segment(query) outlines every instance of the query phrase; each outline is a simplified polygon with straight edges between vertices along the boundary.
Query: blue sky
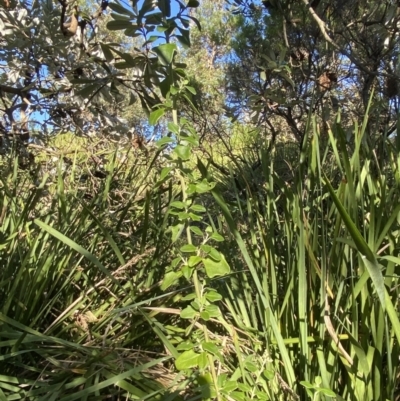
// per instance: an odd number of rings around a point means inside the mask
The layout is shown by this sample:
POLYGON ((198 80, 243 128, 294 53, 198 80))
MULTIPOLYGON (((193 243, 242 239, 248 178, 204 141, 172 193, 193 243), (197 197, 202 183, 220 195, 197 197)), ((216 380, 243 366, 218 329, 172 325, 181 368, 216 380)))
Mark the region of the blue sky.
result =
MULTIPOLYGON (((179 5, 177 1, 175 0, 171 0, 171 14, 174 15, 179 11, 179 5)), ((129 8, 131 7, 131 2, 128 0, 119 0, 123 5, 129 8)), ((144 0, 140 0, 138 3, 138 8, 140 9, 144 2, 144 0)), ((186 1, 182 0, 183 3, 186 3, 184 2, 186 1)))

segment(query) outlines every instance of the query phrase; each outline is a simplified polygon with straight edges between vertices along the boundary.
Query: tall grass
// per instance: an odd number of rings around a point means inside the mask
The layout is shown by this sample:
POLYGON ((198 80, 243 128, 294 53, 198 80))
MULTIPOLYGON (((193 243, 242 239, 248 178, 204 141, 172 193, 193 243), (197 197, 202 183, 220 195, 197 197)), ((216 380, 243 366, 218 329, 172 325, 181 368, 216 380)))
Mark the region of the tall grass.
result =
POLYGON ((225 250, 220 248, 236 271, 218 287, 224 299, 224 316, 230 316, 245 340, 253 339, 253 349, 237 354, 237 365, 253 360, 258 369, 241 369, 240 378, 252 389, 244 393, 242 399, 258 399, 255 393, 264 393, 268 399, 302 399, 375 400, 392 400, 399 389, 400 326, 399 321, 399 225, 400 221, 399 148, 391 140, 385 144, 385 159, 380 161, 364 136, 365 125, 355 128, 353 144, 347 143, 339 123, 330 131, 328 145, 321 145, 318 129, 315 125, 309 142, 303 148, 301 158, 291 182, 283 182, 275 170, 277 163, 268 153, 262 153, 262 171, 256 171, 257 180, 264 176, 265 187, 256 192, 249 182, 245 198, 235 210, 243 210, 234 216, 220 194, 214 191, 214 196, 224 216, 215 221, 231 240, 225 242, 225 250))
POLYGON ((260 150, 260 167, 254 172, 233 159, 230 187, 224 191, 226 180, 218 185, 221 169, 217 175, 200 160, 197 169, 189 155, 198 140, 186 121, 183 128, 176 122, 169 127, 182 140, 162 162, 159 150, 142 155, 125 169, 112 154, 107 160, 104 178, 79 182, 81 162, 73 161, 69 171, 59 164, 55 174, 31 177, 20 172, 16 161, 7 168, 1 179, 0 204, 1 215, 0 242, 0 400, 90 400, 95 399, 178 400, 357 400, 395 400, 399 389, 400 325, 399 321, 400 263, 400 141, 386 141, 379 156, 364 133, 366 124, 355 128, 353 140, 347 141, 338 123, 322 141, 317 124, 311 124, 309 140, 303 147, 297 163, 287 168, 267 150, 260 150))
MULTIPOLYGON (((171 384, 176 385, 175 377, 169 377, 168 365, 172 355, 153 334, 152 324, 156 313, 140 308, 151 303, 153 307, 161 306, 170 296, 160 293, 158 282, 163 278, 165 265, 169 263, 170 239, 166 232, 166 217, 162 210, 169 201, 168 191, 155 188, 153 182, 157 177, 156 154, 137 155, 135 164, 128 169, 121 169, 116 162, 115 154, 106 163, 103 180, 93 177, 82 184, 78 163, 66 170, 61 157, 55 172, 47 171, 42 175, 33 171, 31 175, 19 170, 17 158, 3 166, 0 196, 1 223, 0 234, 0 400, 72 400, 99 399, 126 394, 132 399, 159 399, 171 384), (126 312, 118 311, 128 304, 137 306, 126 312)), ((162 320, 165 325, 171 320, 167 317, 162 320)))

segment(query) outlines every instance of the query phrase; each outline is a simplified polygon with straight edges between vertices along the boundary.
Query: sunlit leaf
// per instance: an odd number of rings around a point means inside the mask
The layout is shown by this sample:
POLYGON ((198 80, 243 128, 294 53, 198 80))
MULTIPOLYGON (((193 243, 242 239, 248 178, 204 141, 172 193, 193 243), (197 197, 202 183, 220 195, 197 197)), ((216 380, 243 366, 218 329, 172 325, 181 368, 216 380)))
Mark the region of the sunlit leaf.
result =
POLYGON ((206 294, 206 298, 211 302, 215 302, 220 300, 222 299, 222 295, 220 295, 217 291, 213 290, 209 290, 206 294))
POLYGON ((190 157, 190 147, 188 146, 179 145, 174 149, 174 153, 176 153, 179 158, 183 160, 188 160, 190 157))
POLYGON ((230 272, 230 268, 228 263, 223 255, 221 255, 221 260, 217 262, 213 259, 209 258, 205 258, 203 261, 205 267, 206 273, 209 278, 212 278, 218 276, 223 276, 229 273, 230 272))
POLYGON ((182 273, 178 272, 167 272, 165 276, 161 285, 161 289, 164 290, 168 289, 171 286, 177 283, 179 279, 182 275, 182 273))
POLYGON ((192 226, 191 224, 190 229, 194 234, 195 234, 202 237, 203 236, 203 232, 202 231, 199 227, 195 226, 192 226))
POLYGON ((176 368, 179 370, 184 370, 199 366, 198 365, 198 362, 199 354, 198 354, 192 350, 189 350, 184 352, 176 359, 175 364, 176 368))
POLYGON ((158 121, 165 113, 165 109, 164 108, 160 108, 151 112, 149 118, 149 124, 152 125, 156 125, 158 121))
POLYGON ((160 63, 163 65, 170 65, 172 62, 174 55, 174 54, 177 49, 176 45, 171 43, 167 43, 153 48, 153 51, 158 55, 160 63))
POLYGON ((383 276, 379 265, 374 254, 361 234, 337 196, 329 181, 325 178, 325 182, 334 202, 356 245, 358 250, 363 256, 363 260, 366 267, 374 284, 383 309, 386 307, 385 296, 385 289, 383 276))
MULTIPOLYGON (((162 138, 156 142, 157 147, 162 147, 167 144, 172 143, 175 141, 171 138, 167 136, 166 136, 162 138)), ((170 170, 172 169, 170 168, 169 168, 170 170)))
POLYGON ((172 242, 176 242, 180 237, 181 236, 184 229, 185 224, 180 223, 180 224, 175 225, 171 227, 172 237, 172 242))
POLYGON ((202 258, 201 257, 196 255, 197 256, 192 256, 189 258, 188 265, 192 267, 195 266, 202 261, 202 258))
POLYGON ((206 212, 206 208, 202 205, 196 204, 190 206, 190 209, 196 212, 200 212, 201 213, 206 212))
POLYGON ((197 249, 197 247, 191 244, 187 244, 183 246, 180 249, 180 251, 184 253, 188 253, 195 252, 197 249))

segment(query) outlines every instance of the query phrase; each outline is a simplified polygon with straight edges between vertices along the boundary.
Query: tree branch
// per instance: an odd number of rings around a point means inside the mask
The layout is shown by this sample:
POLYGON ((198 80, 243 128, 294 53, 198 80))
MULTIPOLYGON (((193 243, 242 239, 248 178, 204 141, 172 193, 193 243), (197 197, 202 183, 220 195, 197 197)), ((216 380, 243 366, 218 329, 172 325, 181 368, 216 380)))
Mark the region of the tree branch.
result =
POLYGON ((369 75, 376 75, 375 71, 372 71, 351 54, 344 49, 339 46, 329 35, 327 31, 328 29, 324 21, 320 18, 312 7, 308 0, 301 0, 307 7, 311 15, 317 24, 325 40, 329 43, 336 49, 350 59, 358 68, 364 72, 369 75))
POLYGON ((1 84, 0 85, 0 91, 7 92, 5 93, 10 93, 22 96, 23 88, 16 88, 9 86, 1 84))

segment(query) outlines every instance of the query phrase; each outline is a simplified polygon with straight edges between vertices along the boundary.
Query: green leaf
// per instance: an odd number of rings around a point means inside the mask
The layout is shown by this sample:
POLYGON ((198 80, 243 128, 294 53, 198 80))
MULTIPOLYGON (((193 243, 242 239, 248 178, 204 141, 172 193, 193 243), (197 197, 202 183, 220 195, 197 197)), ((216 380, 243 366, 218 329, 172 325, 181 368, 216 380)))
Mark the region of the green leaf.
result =
MULTIPOLYGON (((174 142, 175 141, 171 138, 167 136, 165 136, 156 142, 156 145, 158 148, 162 147, 166 144, 174 142)), ((169 168, 171 172, 172 169, 173 168, 169 168)))
POLYGON ((218 242, 222 242, 224 241, 224 237, 218 233, 217 232, 213 232, 212 236, 211 234, 211 239, 212 239, 218 242))
POLYGON ((311 389, 315 389, 315 386, 312 384, 306 381, 300 381, 300 384, 306 388, 311 389))
POLYGON ((110 62, 114 60, 114 56, 112 52, 110 47, 108 45, 101 43, 100 45, 103 52, 105 59, 106 57, 107 62, 110 62))
POLYGON ((77 96, 81 96, 82 98, 87 99, 91 96, 94 95, 92 94, 98 90, 99 90, 100 86, 96 83, 92 84, 90 84, 85 86, 80 90, 77 92, 77 96))
POLYGON ((210 316, 216 318, 221 316, 221 312, 217 305, 212 304, 210 304, 206 306, 205 309, 210 316))
POLYGON ((198 366, 200 370, 204 370, 208 365, 208 359, 207 354, 206 352, 202 352, 198 357, 198 366))
POLYGON ((185 209, 186 205, 186 204, 180 201, 175 201, 171 203, 170 206, 180 209, 185 209))
POLYGON ((125 62, 119 62, 114 64, 114 67, 118 69, 126 69, 131 68, 131 65, 128 63, 124 61, 125 62))
POLYGON ((318 392, 319 392, 325 395, 325 396, 332 397, 332 398, 336 397, 336 393, 331 390, 327 388, 320 388, 322 387, 318 388, 318 392))
POLYGON ((171 263, 171 266, 174 268, 176 268, 182 260, 181 257, 177 257, 173 259, 171 263))
POLYGON ((259 401, 268 401, 270 400, 269 396, 265 393, 261 391, 256 391, 255 394, 257 398, 255 398, 259 401))
POLYGON ((149 124, 152 125, 156 125, 156 124, 161 117, 165 114, 165 110, 164 108, 160 108, 156 110, 155 110, 150 113, 149 120, 149 124))
POLYGON ((133 24, 132 27, 128 28, 124 31, 125 36, 132 37, 140 37, 142 35, 140 31, 139 30, 138 26, 135 24, 133 24))
POLYGON ((194 146, 198 146, 199 144, 199 139, 197 136, 191 135, 181 134, 182 142, 182 143, 186 145, 187 144, 191 144, 194 146))
POLYGON ((203 233, 199 227, 195 226, 190 226, 190 230, 195 234, 202 237, 203 235, 203 233))
POLYGON ((202 258, 201 257, 196 255, 197 256, 192 256, 189 258, 188 265, 191 267, 193 267, 200 263, 202 260, 202 258))
POLYGON ((125 53, 120 53, 120 55, 130 67, 137 67, 138 65, 138 59, 134 58, 131 54, 125 53))
POLYGON ((172 85, 171 87, 170 85, 170 94, 175 95, 179 92, 179 88, 176 87, 172 85))
POLYGON ((239 391, 234 391, 230 393, 230 396, 233 400, 238 401, 247 401, 247 394, 244 393, 239 391))
POLYGON ((199 7, 200 4, 199 1, 195 0, 189 0, 187 4, 187 7, 195 8, 199 7))
POLYGON ((161 289, 164 290, 177 283, 182 274, 181 272, 167 272, 165 276, 163 281, 161 285, 161 289))
POLYGON ((183 319, 194 319, 198 312, 191 307, 192 306, 187 306, 186 308, 181 311, 180 316, 183 319))
POLYGON ((202 221, 202 217, 193 213, 189 213, 189 217, 193 220, 191 221, 202 221))
MULTIPOLYGON (((286 73, 282 72, 281 71, 279 75, 283 77, 293 88, 295 88, 295 84, 293 80, 292 80, 286 73)), ((284 103, 284 100, 281 102, 284 103)))
POLYGON ((208 321, 210 318, 210 316, 208 312, 204 310, 200 312, 200 316, 203 320, 208 321))
POLYGON ((190 215, 186 212, 178 212, 177 214, 180 220, 183 221, 189 219, 190 215))
POLYGON ((206 208, 204 206, 197 204, 195 204, 190 206, 190 209, 196 212, 200 212, 201 213, 206 212, 206 208))
POLYGON ((133 24, 129 21, 123 20, 112 20, 107 23, 107 29, 111 30, 112 31, 122 30, 126 29, 131 28, 133 24))
MULTIPOLYGON (((189 31, 186 32, 188 32, 187 34, 177 35, 176 36, 177 39, 184 49, 187 49, 191 47, 190 37, 189 35, 189 31)), ((185 32, 183 29, 177 28, 182 32, 180 33, 184 33, 185 32)))
POLYGON ((176 124, 172 122, 169 122, 167 126, 168 130, 176 135, 179 135, 180 131, 179 125, 176 124))
POLYGON ((217 262, 219 262, 221 260, 221 256, 220 252, 218 252, 215 248, 211 247, 210 247, 208 255, 212 258, 217 262))
POLYGON ((152 50, 158 55, 159 59, 161 65, 167 66, 171 64, 174 56, 174 54, 177 49, 176 44, 168 43, 156 47, 152 50))
MULTIPOLYGON (((150 28, 149 25, 157 25, 161 23, 162 23, 162 13, 158 12, 157 13, 147 14, 146 19, 146 25, 148 28, 148 29, 150 28)), ((162 38, 161 35, 160 38, 162 38)))
POLYGON ((196 294, 195 293, 191 293, 187 295, 183 297, 182 296, 182 301, 192 300, 196 298, 196 294))
POLYGON ((236 389, 237 387, 238 386, 236 381, 227 380, 222 389, 228 393, 229 393, 236 389))
POLYGON ((201 345, 203 350, 216 356, 220 355, 220 351, 218 347, 212 342, 203 342, 201 345))
POLYGON ((258 371, 258 369, 257 364, 256 366, 253 362, 247 361, 245 363, 245 368, 250 372, 254 373, 258 371))
POLYGON ((188 280, 190 279, 193 273, 193 268, 187 265, 184 265, 181 270, 183 277, 184 277, 188 280))
POLYGON ((195 299, 191 302, 191 306, 192 306, 194 310, 199 311, 200 309, 200 304, 198 299, 197 298, 195 299))
POLYGON ((97 80, 82 78, 72 78, 71 80, 70 78, 70 83, 77 84, 95 83, 96 81, 97 80))
POLYGON ((200 247, 201 250, 208 254, 212 248, 210 245, 205 244, 201 244, 200 247))
POLYGON ((196 93, 196 89, 190 86, 187 86, 185 87, 186 89, 187 90, 194 95, 196 95, 197 91, 196 93))
POLYGON ((190 157, 190 147, 188 146, 179 145, 174 149, 174 153, 177 154, 178 157, 183 160, 188 160, 190 157))
POLYGON ((209 290, 206 294, 206 299, 211 302, 215 302, 220 300, 222 299, 222 295, 217 292, 218 291, 213 290, 209 290))
POLYGON ((198 366, 198 364, 199 354, 195 353, 193 350, 189 350, 184 352, 176 359, 175 364, 177 370, 185 370, 193 368, 198 366))
POLYGON ((135 14, 131 11, 122 6, 119 2, 110 2, 109 4, 108 2, 108 7, 112 10, 120 14, 124 14, 133 17, 135 17, 135 14))
POLYGON ((210 372, 206 372, 203 374, 198 376, 197 378, 198 382, 201 387, 201 391, 202 395, 201 400, 207 401, 216 400, 217 396, 213 382, 213 380, 212 376, 210 372))
POLYGON ((205 193, 209 191, 215 187, 215 183, 210 183, 205 179, 203 179, 200 183, 196 185, 196 192, 199 193, 205 193))
POLYGON ((158 0, 158 6, 160 9, 164 17, 170 17, 171 13, 171 0, 158 0))
POLYGON ((121 21, 130 21, 131 18, 128 16, 112 13, 111 12, 111 16, 114 20, 121 21))
POLYGON ((363 256, 363 261, 373 282, 383 309, 384 311, 386 307, 385 298, 385 292, 384 279, 379 265, 374 254, 361 234, 337 196, 333 188, 327 178, 325 176, 325 183, 338 210, 354 242, 358 250, 363 256))
POLYGON ((263 373, 264 377, 268 380, 273 380, 275 376, 275 374, 274 370, 270 369, 266 368, 268 369, 265 369, 263 373))
POLYGON ((190 342, 186 341, 181 343, 175 348, 180 351, 185 351, 190 350, 194 348, 194 344, 190 342))
POLYGON ((192 244, 187 244, 183 246, 180 249, 181 252, 186 253, 195 252, 197 251, 197 247, 192 244))
POLYGON ((219 261, 218 262, 210 258, 207 258, 203 260, 207 276, 211 278, 218 276, 223 276, 229 273, 230 272, 230 268, 228 263, 223 255, 221 255, 221 260, 219 261))
POLYGON ((169 167, 164 167, 161 172, 159 180, 161 181, 165 179, 173 168, 169 167))
POLYGON ((183 134, 181 134, 181 145, 187 146, 188 145, 192 145, 195 147, 199 145, 198 139, 191 136, 186 136, 183 134))
POLYGON ((84 389, 74 392, 62 397, 59 397, 58 400, 63 401, 68 401, 90 399, 93 397, 87 397, 92 394, 93 396, 101 390, 109 387, 111 388, 119 384, 123 380, 128 378, 137 377, 138 373, 145 371, 150 368, 169 359, 169 357, 164 357, 166 358, 155 359, 150 362, 144 364, 140 364, 134 368, 127 370, 122 373, 117 375, 113 374, 109 379, 97 382, 95 384, 86 386, 84 389))
POLYGON ((184 224, 181 224, 181 223, 171 227, 172 237, 172 242, 173 242, 177 241, 180 237, 184 229, 184 224))
POLYGON ((195 22, 196 25, 200 32, 201 30, 201 25, 198 19, 189 15, 188 14, 188 18, 189 18, 194 22, 195 22))

